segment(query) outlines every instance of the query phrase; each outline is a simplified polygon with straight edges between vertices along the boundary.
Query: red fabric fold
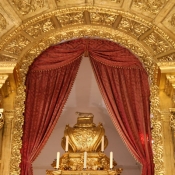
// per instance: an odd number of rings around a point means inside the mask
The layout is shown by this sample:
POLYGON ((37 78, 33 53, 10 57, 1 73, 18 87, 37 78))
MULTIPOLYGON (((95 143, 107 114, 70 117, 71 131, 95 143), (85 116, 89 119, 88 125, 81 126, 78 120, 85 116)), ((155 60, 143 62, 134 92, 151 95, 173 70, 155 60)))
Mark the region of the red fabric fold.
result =
POLYGON ((127 68, 125 67, 117 68, 105 65, 93 59, 91 59, 94 71, 105 102, 109 110, 113 122, 127 146, 136 159, 142 164, 142 175, 154 175, 154 168, 151 141, 152 141, 150 129, 150 102, 149 100, 150 94, 149 90, 148 77, 145 71, 142 67, 138 68, 127 68))
POLYGON ((149 100, 150 94, 147 74, 139 60, 128 50, 117 44, 110 41, 97 39, 78 39, 56 45, 49 48, 37 57, 29 69, 26 80, 26 95, 24 121, 22 143, 23 143, 21 151, 22 156, 21 169, 21 175, 32 175, 32 163, 36 158, 48 139, 61 113, 61 111, 67 99, 76 76, 82 55, 85 53, 89 55, 98 84, 105 102, 108 108, 113 122, 131 152, 134 156, 142 165, 142 175, 153 175, 154 171, 153 158, 151 144, 150 119, 150 104, 149 100))
POLYGON ((65 66, 58 69, 37 71, 32 70, 28 72, 26 83, 26 88, 27 86, 26 92, 25 113, 25 117, 23 131, 24 131, 22 139, 22 147, 21 152, 22 156, 21 169, 21 175, 32 175, 32 163, 36 158, 42 149, 49 137, 61 113, 63 107, 67 99, 76 76, 80 62, 81 58, 77 58, 75 61, 65 66))

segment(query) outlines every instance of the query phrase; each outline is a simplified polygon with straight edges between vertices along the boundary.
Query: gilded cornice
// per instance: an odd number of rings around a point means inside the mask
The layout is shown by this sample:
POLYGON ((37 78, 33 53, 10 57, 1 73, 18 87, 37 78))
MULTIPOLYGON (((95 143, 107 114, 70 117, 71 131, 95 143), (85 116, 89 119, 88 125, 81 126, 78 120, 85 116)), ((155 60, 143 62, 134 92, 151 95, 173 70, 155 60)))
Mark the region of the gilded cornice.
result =
POLYGON ((0 45, 1 54, 3 57, 3 52, 9 54, 13 57, 19 56, 22 57, 22 53, 28 48, 32 41, 37 41, 45 35, 46 37, 51 32, 58 31, 59 29, 60 32, 73 26, 80 26, 82 27, 87 25, 107 27, 115 31, 119 31, 126 34, 130 36, 144 46, 148 50, 148 54, 150 51, 151 56, 155 58, 155 61, 166 62, 169 60, 175 61, 173 55, 170 59, 169 53, 170 49, 172 55, 175 53, 175 45, 174 41, 161 30, 157 27, 148 22, 141 18, 130 13, 118 10, 101 8, 97 7, 76 7, 73 8, 58 10, 38 16, 20 26, 13 32, 3 39, 0 45), (167 53, 167 55, 165 54, 161 57, 160 57, 162 53, 167 53))

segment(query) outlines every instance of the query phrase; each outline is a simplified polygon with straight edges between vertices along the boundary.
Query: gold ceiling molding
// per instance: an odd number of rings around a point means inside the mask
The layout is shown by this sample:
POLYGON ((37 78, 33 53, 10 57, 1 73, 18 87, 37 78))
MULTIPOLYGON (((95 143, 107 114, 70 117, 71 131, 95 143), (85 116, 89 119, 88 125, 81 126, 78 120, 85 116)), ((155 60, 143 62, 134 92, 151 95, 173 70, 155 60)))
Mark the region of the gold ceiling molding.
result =
MULTIPOLYGON (((169 51, 173 50, 172 54, 175 54, 175 45, 174 41, 161 30, 157 27, 146 21, 130 13, 117 10, 108 9, 96 7, 77 7, 73 8, 58 10, 38 16, 28 21, 22 25, 18 27, 15 31, 9 34, 0 44, 0 52, 4 51, 8 54, 16 56, 22 57, 23 50, 30 47, 29 45, 35 40, 37 40, 50 33, 59 30, 64 30, 72 26, 94 25, 98 25, 111 28, 117 30, 130 36, 139 41, 138 42, 144 45, 150 53, 152 55, 154 55, 155 61, 161 61, 159 62, 170 60, 175 61, 174 57, 169 58, 169 51), (167 55, 162 56, 160 55, 167 52, 167 55)), ((3 53, 0 54, 3 55, 3 53)))
POLYGON ((141 0, 133 0, 133 5, 141 9, 141 10, 149 12, 153 14, 154 15, 158 14, 161 9, 165 6, 168 1, 169 0, 161 0, 163 1, 157 0, 149 0, 145 1, 141 0))
POLYGON ((6 28, 7 23, 6 20, 2 14, 0 12, 0 31, 1 31, 6 28))
POLYGON ((15 11, 16 11, 22 15, 25 15, 29 13, 34 12, 39 9, 42 9, 45 5, 47 1, 45 0, 39 0, 35 1, 37 0, 26 2, 27 1, 16 0, 12 0, 8 2, 14 7, 15 11))
MULTIPOLYGON (((19 69, 17 76, 21 78, 21 82, 17 88, 17 94, 15 104, 14 134, 12 141, 12 152, 10 168, 10 175, 19 174, 19 164, 21 160, 20 152, 22 132, 22 127, 24 120, 23 116, 25 95, 25 86, 24 84, 28 68, 36 57, 43 51, 50 46, 55 44, 69 40, 83 37, 87 37, 107 39, 120 44, 133 52, 140 59, 149 75, 151 91, 151 111, 153 118, 151 119, 153 128, 152 133, 154 141, 153 147, 154 153, 155 171, 155 175, 164 175, 163 149, 162 136, 162 129, 159 108, 158 88, 156 84, 157 66, 157 60, 156 56, 164 52, 169 53, 168 51, 175 49, 175 44, 173 40, 157 27, 146 21, 130 13, 117 10, 95 7, 75 7, 55 11, 38 16, 26 22, 5 37, 0 44, 0 58, 9 55, 9 61, 10 59, 18 58, 18 65, 19 69), (156 42, 154 45, 153 41, 156 42)), ((165 54, 161 61, 166 63, 167 59, 165 54)), ((173 60, 175 62, 174 57, 173 60)))
POLYGON ((169 21, 172 26, 175 27, 175 13, 171 16, 171 20, 169 21))

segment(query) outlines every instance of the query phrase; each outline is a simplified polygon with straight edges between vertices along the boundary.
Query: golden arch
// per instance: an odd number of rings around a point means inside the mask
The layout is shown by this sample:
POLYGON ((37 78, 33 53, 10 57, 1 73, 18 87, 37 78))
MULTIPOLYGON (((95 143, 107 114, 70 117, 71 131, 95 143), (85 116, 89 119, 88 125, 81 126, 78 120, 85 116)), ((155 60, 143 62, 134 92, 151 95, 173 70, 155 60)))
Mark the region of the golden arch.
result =
POLYGON ((166 59, 166 55, 171 53, 175 46, 174 42, 162 31, 148 22, 133 15, 125 12, 97 7, 79 7, 77 8, 72 8, 59 10, 39 16, 29 21, 22 25, 4 39, 0 46, 0 55, 4 54, 9 55, 9 59, 16 60, 18 65, 19 71, 20 83, 17 89, 17 94, 15 104, 15 114, 14 133, 12 143, 12 150, 10 175, 19 174, 19 164, 21 160, 20 152, 21 144, 23 117, 25 94, 24 90, 25 88, 24 82, 28 68, 35 58, 43 51, 50 46, 61 42, 82 37, 94 37, 111 40, 112 41, 120 44, 132 51, 140 60, 144 64, 145 68, 149 75, 151 92, 151 112, 153 116, 152 121, 153 129, 152 134, 154 141, 153 147, 155 167, 155 174, 164 174, 163 150, 162 135, 162 130, 161 123, 158 119, 159 113, 159 107, 158 88, 155 81, 155 73, 157 70, 157 66, 156 62, 166 59), (133 28, 129 25, 124 25, 128 21, 131 23, 135 23, 135 27, 133 28), (153 45, 152 40, 156 40, 153 45))

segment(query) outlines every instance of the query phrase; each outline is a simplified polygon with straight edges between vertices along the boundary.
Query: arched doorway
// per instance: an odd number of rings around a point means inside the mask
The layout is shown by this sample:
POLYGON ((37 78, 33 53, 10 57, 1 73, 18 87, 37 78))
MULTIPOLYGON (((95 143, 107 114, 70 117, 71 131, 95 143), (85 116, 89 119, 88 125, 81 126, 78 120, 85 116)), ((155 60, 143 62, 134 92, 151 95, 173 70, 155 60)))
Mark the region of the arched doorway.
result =
POLYGON ((154 166, 148 161, 152 160, 152 152, 150 149, 152 144, 150 134, 150 110, 148 77, 142 65, 138 59, 126 49, 110 41, 95 39, 79 39, 51 47, 45 51, 34 61, 29 70, 26 83, 27 89, 26 88, 27 93, 25 114, 25 118, 22 153, 22 172, 31 171, 30 162, 32 163, 43 147, 54 127, 66 100, 78 69, 80 58, 84 52, 89 55, 102 95, 108 108, 111 118, 122 137, 132 152, 143 165, 143 171, 146 175, 148 170, 151 174, 151 170, 149 165, 154 166), (140 154, 146 147, 146 157, 140 154), (142 144, 147 146, 143 146, 143 150, 138 150, 142 144), (43 123, 43 127, 41 127, 41 123, 43 123), (58 73, 59 78, 56 77, 58 73), (148 152, 151 154, 148 156, 148 152))

